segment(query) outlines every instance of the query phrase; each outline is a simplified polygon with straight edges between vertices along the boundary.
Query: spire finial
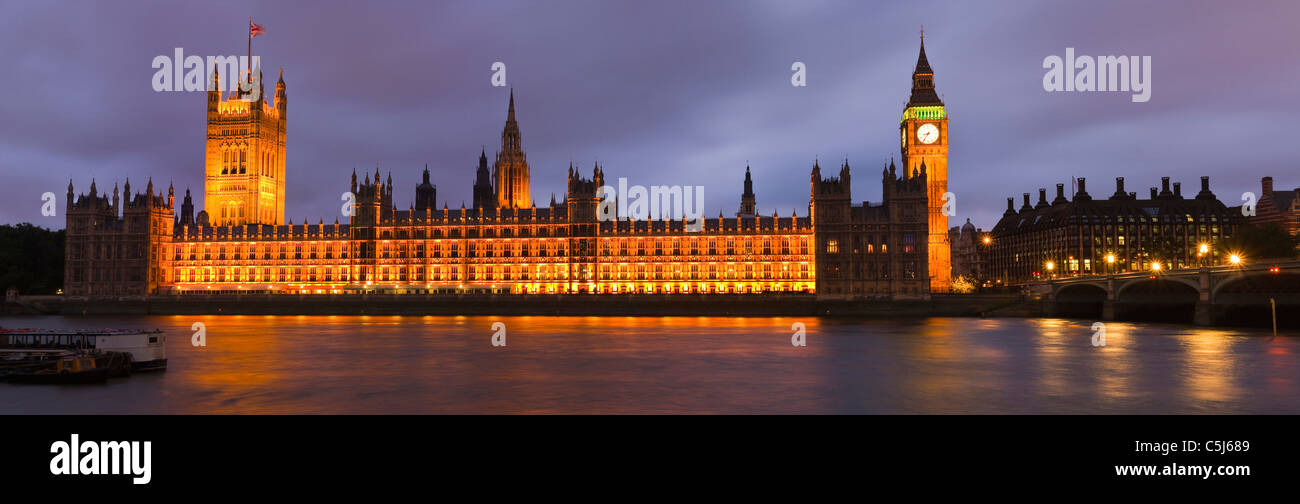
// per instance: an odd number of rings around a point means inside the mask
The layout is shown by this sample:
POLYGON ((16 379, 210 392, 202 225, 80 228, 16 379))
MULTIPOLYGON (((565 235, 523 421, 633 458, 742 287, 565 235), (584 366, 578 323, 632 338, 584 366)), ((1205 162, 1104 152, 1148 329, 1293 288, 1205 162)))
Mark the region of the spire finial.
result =
POLYGON ((508 113, 508 121, 515 121, 515 110, 513 92, 513 87, 511 87, 510 93, 508 113))
POLYGON ((924 29, 924 25, 922 23, 920 31, 920 38, 923 45, 925 31, 924 29))

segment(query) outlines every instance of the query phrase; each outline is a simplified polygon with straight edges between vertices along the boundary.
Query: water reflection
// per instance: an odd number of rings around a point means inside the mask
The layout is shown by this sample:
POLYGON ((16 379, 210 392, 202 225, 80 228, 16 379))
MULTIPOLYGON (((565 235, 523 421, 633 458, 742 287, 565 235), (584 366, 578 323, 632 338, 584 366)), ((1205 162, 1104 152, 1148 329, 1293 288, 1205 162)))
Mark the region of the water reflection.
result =
POLYGON ((115 380, 104 386, 38 387, 0 384, 0 409, 5 413, 781 413, 1300 413, 1300 353, 1295 339, 1256 332, 1153 324, 1106 323, 1106 347, 1093 347, 1091 321, 1059 319, 990 319, 940 318, 907 320, 798 319, 785 317, 629 317, 162 316, 6 318, 8 327, 159 327, 168 331, 169 371, 115 380), (207 348, 190 346, 191 325, 198 320, 207 325, 207 348), (507 325, 507 347, 492 347, 493 322, 507 325), (805 324, 807 347, 792 347, 792 323, 805 324))

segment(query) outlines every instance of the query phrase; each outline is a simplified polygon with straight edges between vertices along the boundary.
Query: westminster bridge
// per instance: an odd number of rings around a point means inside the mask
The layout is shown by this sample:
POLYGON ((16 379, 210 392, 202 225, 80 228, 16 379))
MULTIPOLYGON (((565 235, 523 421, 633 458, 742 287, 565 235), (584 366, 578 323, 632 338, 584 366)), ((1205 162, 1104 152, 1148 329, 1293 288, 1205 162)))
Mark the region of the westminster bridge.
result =
POLYGON ((1028 284, 1029 291, 1042 297, 1045 314, 1056 316, 1095 317, 1105 321, 1144 318, 1209 325, 1228 323, 1252 325, 1268 325, 1274 313, 1283 326, 1294 326, 1300 318, 1300 260, 1275 261, 1260 261, 1249 264, 1105 275, 1077 276, 1034 281, 1028 284))

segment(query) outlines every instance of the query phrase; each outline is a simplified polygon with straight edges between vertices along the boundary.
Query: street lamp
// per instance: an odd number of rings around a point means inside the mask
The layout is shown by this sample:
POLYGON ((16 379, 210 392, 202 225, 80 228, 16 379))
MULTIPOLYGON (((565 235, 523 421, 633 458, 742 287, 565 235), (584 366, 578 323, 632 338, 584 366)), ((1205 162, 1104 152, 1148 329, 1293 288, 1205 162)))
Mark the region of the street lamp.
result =
POLYGON ((1113 275, 1113 265, 1115 261, 1115 255, 1112 253, 1107 254, 1105 258, 1107 265, 1108 274, 1113 275))
POLYGON ((1053 275, 1053 271, 1055 267, 1055 265, 1053 261, 1047 261, 1046 266, 1049 276, 1053 275))
POLYGON ((1241 257, 1237 254, 1231 254, 1229 258, 1229 262, 1234 266, 1239 265, 1242 261, 1241 257))
POLYGON ((1200 258, 1202 263, 1202 267, 1209 267, 1209 245, 1206 243, 1200 243, 1198 249, 1198 258, 1200 258))
POLYGON ((1159 272, 1161 269, 1161 264, 1158 262, 1154 262, 1151 264, 1151 268, 1153 272, 1159 272))

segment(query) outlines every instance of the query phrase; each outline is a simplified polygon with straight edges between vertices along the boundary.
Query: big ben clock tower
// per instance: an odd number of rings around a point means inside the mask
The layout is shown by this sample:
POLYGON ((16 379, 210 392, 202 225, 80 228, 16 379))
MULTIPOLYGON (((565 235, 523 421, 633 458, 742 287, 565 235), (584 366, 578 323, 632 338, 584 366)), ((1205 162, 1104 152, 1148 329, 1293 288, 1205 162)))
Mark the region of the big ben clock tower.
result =
POLYGON ((927 59, 924 46, 924 32, 922 31, 919 57, 913 74, 911 95, 900 122, 901 152, 907 178, 924 170, 927 177, 928 217, 928 268, 932 293, 948 293, 951 287, 951 269, 950 246, 948 235, 947 216, 943 214, 944 196, 947 191, 948 121, 945 105, 935 90, 933 72, 927 59))

